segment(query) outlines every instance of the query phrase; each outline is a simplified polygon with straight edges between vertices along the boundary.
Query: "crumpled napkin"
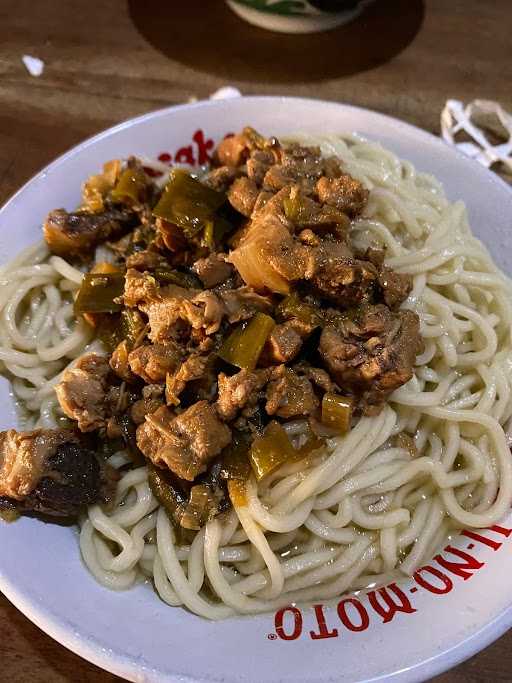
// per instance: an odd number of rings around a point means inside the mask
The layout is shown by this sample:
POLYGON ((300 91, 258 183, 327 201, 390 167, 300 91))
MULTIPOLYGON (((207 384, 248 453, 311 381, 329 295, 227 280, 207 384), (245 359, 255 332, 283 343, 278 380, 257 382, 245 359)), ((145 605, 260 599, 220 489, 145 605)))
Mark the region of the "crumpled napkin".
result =
POLYGON ((445 141, 488 168, 496 164, 502 164, 508 172, 512 173, 512 115, 507 112, 496 102, 489 100, 474 100, 466 106, 459 100, 448 99, 441 114, 441 124, 442 136, 445 141))

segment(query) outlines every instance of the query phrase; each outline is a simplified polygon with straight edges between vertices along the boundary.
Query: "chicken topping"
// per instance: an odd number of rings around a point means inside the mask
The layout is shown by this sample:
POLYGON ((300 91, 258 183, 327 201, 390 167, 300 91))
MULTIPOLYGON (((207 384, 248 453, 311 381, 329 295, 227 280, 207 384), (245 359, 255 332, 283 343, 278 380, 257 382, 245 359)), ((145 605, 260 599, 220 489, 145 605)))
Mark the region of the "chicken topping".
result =
POLYGON ((19 432, 13 429, 0 433, 0 509, 6 504, 20 512, 31 512, 60 517, 74 517, 87 505, 104 501, 110 495, 115 473, 97 458, 94 452, 81 446, 78 436, 72 430, 58 429, 45 430, 40 429, 29 432, 19 432))
POLYGON ((422 351, 422 342, 419 332, 419 320, 416 314, 407 310, 394 313, 383 304, 373 306, 369 306, 358 312, 354 318, 342 319, 337 326, 331 325, 324 328, 320 339, 319 350, 329 372, 336 380, 341 389, 360 396, 361 406, 366 414, 371 414, 380 409, 384 401, 391 392, 411 379, 415 356, 422 351))
POLYGON ((258 392, 268 381, 271 373, 271 369, 256 370, 252 372, 242 368, 238 373, 230 377, 221 372, 218 377, 218 399, 216 403, 217 411, 220 417, 224 420, 229 421, 235 418, 238 413, 249 402, 254 405, 258 397, 258 392))
POLYGON ((110 369, 108 358, 94 354, 88 354, 81 357, 74 367, 65 370, 59 383, 55 389, 61 408, 68 417, 76 421, 81 432, 93 431, 103 426, 106 418, 106 395, 109 387, 107 380, 110 369))
POLYGON ((154 413, 146 416, 146 422, 137 428, 137 444, 141 451, 158 467, 167 467, 180 477, 192 482, 196 476, 206 470, 209 461, 231 442, 231 431, 217 416, 215 409, 203 399, 176 416, 163 406, 154 413))
POLYGON ((167 374, 176 368, 181 358, 181 351, 178 345, 171 341, 165 344, 144 344, 138 347, 129 354, 128 359, 130 369, 135 374, 141 377, 149 384, 164 382, 167 374))
POLYGON ((265 408, 268 415, 276 415, 282 418, 289 418, 308 415, 314 412, 319 405, 319 401, 314 392, 311 383, 306 377, 298 375, 295 371, 282 365, 272 371, 271 380, 268 385, 266 395, 267 400, 265 408))

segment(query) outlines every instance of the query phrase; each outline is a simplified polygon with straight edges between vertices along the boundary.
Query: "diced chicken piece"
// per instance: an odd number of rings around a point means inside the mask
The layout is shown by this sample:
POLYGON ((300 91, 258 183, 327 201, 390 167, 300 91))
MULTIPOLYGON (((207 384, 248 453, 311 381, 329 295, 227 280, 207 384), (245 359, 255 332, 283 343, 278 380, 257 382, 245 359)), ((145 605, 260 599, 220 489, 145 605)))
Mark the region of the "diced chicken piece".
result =
POLYGON ((229 189, 227 196, 230 203, 238 212, 247 217, 250 217, 252 213, 259 194, 259 191, 254 181, 247 177, 243 176, 235 180, 229 189))
POLYGON ((333 382, 330 376, 324 369, 311 366, 307 363, 300 363, 293 366, 293 369, 300 374, 304 375, 317 387, 321 389, 325 392, 337 392, 338 388, 335 382, 333 382))
POLYGON ((142 398, 134 403, 130 408, 130 415, 133 422, 137 425, 144 423, 146 414, 154 413, 159 407, 164 406, 163 398, 164 388, 162 385, 154 384, 144 385, 142 392, 142 398))
POLYGON ((223 283, 233 275, 234 271, 233 266, 225 261, 222 254, 216 253, 212 253, 208 257, 202 258, 196 261, 192 268, 201 281, 205 288, 212 288, 223 283))
POLYGON ((182 303, 182 313, 181 317, 188 322, 193 329, 203 329, 208 336, 218 331, 223 317, 225 313, 225 309, 221 300, 217 295, 210 291, 203 291, 189 300, 185 299, 182 303))
POLYGON ((233 324, 250 318, 257 312, 272 312, 273 304, 271 297, 261 295, 257 293, 250 287, 245 286, 236 289, 220 291, 219 295, 222 300, 227 313, 229 323, 233 324))
POLYGON ((291 369, 281 365, 273 370, 270 381, 267 387, 266 396, 267 400, 265 408, 268 415, 276 415, 285 419, 293 417, 306 416, 314 412, 318 407, 319 401, 314 392, 310 381, 305 377, 299 375, 291 369))
POLYGON ((70 418, 77 421, 80 431, 85 432, 93 431, 104 426, 106 415, 106 396, 108 389, 107 377, 110 371, 108 359, 96 354, 88 354, 81 357, 73 368, 65 370, 59 383, 55 388, 59 404, 66 415, 70 418))
POLYGON ((160 246, 165 246, 170 252, 177 253, 181 252, 187 248, 187 240, 180 227, 161 218, 157 218, 155 223, 157 236, 161 241, 160 246))
POLYGON ((131 307, 135 307, 142 303, 146 304, 160 299, 159 285, 153 276, 146 272, 142 273, 133 268, 129 268, 126 273, 123 300, 126 306, 131 307))
POLYGON ((228 376, 221 372, 218 377, 218 399, 216 403, 217 412, 221 418, 227 421, 234 419, 239 411, 246 406, 247 403, 255 404, 258 399, 258 393, 268 381, 272 370, 268 369, 257 370, 253 372, 243 369, 232 376, 228 376))
POLYGON ((139 271, 153 271, 159 268, 163 268, 168 267, 168 261, 159 253, 154 251, 144 250, 142 251, 136 252, 130 255, 126 259, 126 267, 129 269, 135 269, 139 271))
POLYGON ((315 261, 314 272, 311 281, 320 295, 339 306, 346 307, 353 307, 371 299, 378 275, 376 267, 370 261, 362 261, 354 258, 349 248, 343 243, 325 240, 315 251, 315 261))
POLYGON ((422 351, 423 344, 419 329, 419 317, 412 311, 391 312, 383 303, 375 306, 369 306, 358 314, 356 319, 342 321, 337 327, 330 325, 324 328, 320 339, 319 352, 327 368, 342 390, 355 394, 361 398, 361 406, 367 415, 380 410, 384 401, 390 393, 411 379, 416 355, 422 351))
MULTIPOLYGON (((255 204, 253 208, 253 215, 261 211, 272 198, 274 196, 272 192, 265 190, 261 190, 258 195, 255 204)), ((234 243, 233 246, 237 246, 234 243)))
POLYGON ((298 185, 307 194, 312 193, 316 182, 316 178, 311 178, 303 174, 301 169, 293 165, 286 166, 284 165, 273 165, 266 173, 263 182, 263 188, 276 192, 292 185, 298 185))
POLYGON ((407 298, 412 288, 413 284, 412 277, 408 274, 397 273, 390 268, 384 265, 385 255, 384 250, 370 247, 362 255, 358 255, 358 258, 363 261, 367 261, 374 265, 378 272, 377 285, 375 296, 376 300, 382 300, 389 307, 393 309, 398 308, 407 298))
MULTIPOLYGON (((290 289, 290 283, 302 279, 311 277, 314 272, 314 253, 312 249, 295 240, 277 216, 273 215, 259 217, 252 222, 250 231, 247 236, 234 251, 230 252, 229 259, 235 266, 245 283, 259 292, 268 290, 280 293, 287 294, 290 289)), ((267 210, 268 204, 263 211, 267 210)))
POLYGON ((255 150, 250 154, 250 158, 247 161, 246 165, 248 177, 256 183, 256 185, 261 186, 263 182, 266 173, 269 169, 276 161, 275 155, 271 151, 261 150, 255 150))
POLYGON ((125 232, 136 225, 138 221, 137 215, 131 211, 112 209, 99 213, 87 213, 83 212, 69 213, 63 209, 58 209, 49 213, 43 226, 44 237, 52 253, 64 256, 75 256, 84 255, 92 251, 95 246, 107 240, 118 238, 125 232))
POLYGON ((132 372, 141 377, 149 384, 164 382, 167 374, 175 369, 180 361, 182 356, 182 352, 178 345, 169 340, 166 344, 144 344, 138 347, 129 353, 128 360, 129 366, 132 372))
POLYGON ((243 132, 239 134, 230 136, 223 139, 217 146, 215 153, 215 158, 219 165, 223 165, 236 167, 244 163, 249 155, 250 149, 249 141, 243 132))
POLYGON ((60 517, 74 517, 86 506, 93 503, 105 501, 110 492, 111 485, 113 481, 113 472, 97 458, 94 452, 81 446, 80 441, 76 433, 71 430, 58 429, 46 430, 40 429, 30 432, 20 432, 13 429, 0 433, 0 508, 14 509, 20 512, 31 512, 60 517))
POLYGON ((230 186, 239 175, 239 171, 233 166, 223 165, 208 172, 201 178, 201 182, 211 188, 219 192, 226 192, 230 186))
POLYGON ((313 232, 322 234, 331 233, 339 240, 345 241, 350 227, 350 221, 346 214, 335 207, 327 205, 322 205, 313 199, 304 195, 297 185, 290 188, 285 213, 287 218, 293 225, 296 231, 303 228, 310 228, 313 232))
POLYGON ((294 359, 299 353, 302 346, 303 340, 307 335, 303 335, 301 327, 296 325, 294 320, 289 320, 274 327, 266 343, 263 351, 264 357, 263 365, 267 363, 280 364, 286 363, 294 359))
POLYGON ((167 375, 165 394, 167 405, 179 405, 180 401, 179 396, 184 390, 188 382, 201 379, 205 374, 209 360, 208 356, 203 356, 195 354, 191 354, 180 365, 176 371, 167 375))
POLYGON ((361 213, 368 201, 369 191, 365 188, 361 182, 346 174, 338 178, 333 178, 321 177, 316 184, 316 189, 318 197, 321 202, 335 207, 353 217, 361 213))
POLYGON ((209 462, 231 441, 231 431, 218 417, 213 407, 206 401, 199 401, 175 417, 165 406, 160 408, 154 413, 146 416, 146 422, 137 428, 137 444, 142 453, 157 466, 163 468, 167 467, 180 477, 192 482, 197 475, 205 471, 209 462))
POLYGON ((412 277, 408 274, 398 273, 389 268, 385 267, 380 272, 378 278, 378 282, 385 304, 391 308, 396 308, 406 300, 412 289, 413 284, 412 277))

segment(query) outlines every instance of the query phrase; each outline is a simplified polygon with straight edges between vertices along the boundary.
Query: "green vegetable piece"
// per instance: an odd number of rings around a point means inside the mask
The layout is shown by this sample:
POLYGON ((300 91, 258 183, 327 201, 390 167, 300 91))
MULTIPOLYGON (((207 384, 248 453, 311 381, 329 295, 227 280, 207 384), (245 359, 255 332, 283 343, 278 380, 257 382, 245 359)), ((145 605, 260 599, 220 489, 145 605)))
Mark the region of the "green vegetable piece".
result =
POLYGON ((306 208, 302 202, 300 194, 295 194, 297 195, 283 199, 283 206, 286 218, 294 223, 302 223, 307 213, 306 208))
POLYGON ((302 302, 298 294, 294 292, 284 298, 280 303, 277 308, 278 313, 280 317, 286 320, 293 318, 297 318, 308 325, 315 326, 321 326, 323 319, 320 310, 309 304, 302 302))
POLYGON ((208 223, 212 221, 215 213, 225 201, 225 195, 214 190, 204 185, 197 180, 191 177, 189 173, 181 169, 174 169, 171 173, 169 181, 159 201, 153 211, 153 215, 179 226, 187 238, 193 237, 199 232, 207 227, 208 223))
POLYGON ((322 413, 321 420, 323 424, 335 429, 341 433, 344 433, 349 430, 353 409, 353 400, 349 397, 343 396, 328 392, 324 394, 322 401, 322 413))
POLYGON ((190 497, 181 517, 180 523, 182 527, 186 529, 199 530, 204 526, 209 519, 213 518, 218 511, 218 507, 215 501, 211 490, 204 484, 193 485, 190 491, 190 497))
POLYGON ((208 221, 204 229, 203 239, 206 246, 212 251, 222 242, 223 237, 234 228, 228 220, 221 216, 215 216, 212 220, 208 221))
POLYGON ((114 313, 122 310, 122 305, 113 300, 123 295, 125 277, 123 273, 86 273, 82 281, 74 306, 74 311, 76 315, 87 313, 114 313))
POLYGON ((269 474, 274 471, 285 462, 295 457, 297 453, 292 444, 284 428, 276 421, 272 421, 267 426, 262 436, 256 437, 252 444, 250 455, 250 463, 258 481, 269 474))
POLYGON ((194 275, 190 273, 184 273, 176 270, 163 268, 157 268, 154 272, 155 279, 161 284, 174 284, 185 288, 198 289, 203 289, 200 280, 194 275))
POLYGON ((143 169, 136 167, 132 168, 128 167, 122 173, 116 185, 112 191, 111 196, 113 202, 117 202, 131 204, 138 204, 143 200, 147 186, 147 179, 143 169))
POLYGON ((266 341, 275 325, 275 321, 269 316, 258 311, 254 316, 247 324, 243 324, 237 328, 227 337, 218 351, 218 355, 227 362, 238 367, 253 370, 256 366, 266 341))
POLYGON ((232 443, 224 449, 222 456, 222 464, 220 474, 221 478, 228 480, 235 480, 246 481, 249 477, 251 469, 248 457, 250 445, 248 437, 244 434, 235 430, 233 433, 232 443))
POLYGON ((125 340, 126 340, 129 349, 132 350, 136 342, 145 329, 146 324, 140 312, 136 309, 132 309, 124 308, 120 314, 119 331, 119 342, 125 340))
POLYGON ((148 463, 148 481, 150 488, 154 495, 167 512, 172 521, 179 526, 181 522, 182 515, 187 505, 187 499, 184 493, 178 489, 171 480, 170 472, 159 469, 148 463))

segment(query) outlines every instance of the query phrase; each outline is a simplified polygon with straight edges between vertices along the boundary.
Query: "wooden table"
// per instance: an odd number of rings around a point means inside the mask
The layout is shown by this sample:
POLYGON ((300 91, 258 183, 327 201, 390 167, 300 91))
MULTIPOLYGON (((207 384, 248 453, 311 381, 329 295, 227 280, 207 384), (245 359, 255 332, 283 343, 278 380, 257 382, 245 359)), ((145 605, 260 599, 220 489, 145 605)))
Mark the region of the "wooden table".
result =
MULTIPOLYGON (((0 204, 43 165, 82 139, 124 119, 193 97, 203 98, 227 83, 238 86, 244 94, 292 94, 347 102, 382 111, 438 133, 440 110, 448 97, 467 101, 477 97, 497 99, 512 112, 512 3, 508 0, 379 0, 360 21, 332 32, 310 36, 281 36, 250 27, 231 14, 219 0, 189 0, 175 3, 158 0, 0 0, 0 204), (24 53, 44 59, 45 69, 41 78, 30 77, 20 60, 24 53)), ((66 681, 105 683, 120 680, 77 657, 46 636, 0 595, 0 680, 12 683, 53 683, 66 681)), ((438 683, 510 681, 512 677, 512 631, 460 667, 435 679, 438 683)))

